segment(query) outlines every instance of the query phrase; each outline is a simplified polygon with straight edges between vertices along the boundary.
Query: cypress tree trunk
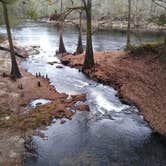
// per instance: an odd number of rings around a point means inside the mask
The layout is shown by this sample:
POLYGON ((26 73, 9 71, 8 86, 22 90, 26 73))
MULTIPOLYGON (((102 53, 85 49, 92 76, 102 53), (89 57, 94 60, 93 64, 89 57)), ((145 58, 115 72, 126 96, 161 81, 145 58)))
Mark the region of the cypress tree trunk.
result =
POLYGON ((83 53, 84 49, 83 51, 82 38, 82 10, 80 13, 80 17, 79 20, 80 18, 79 29, 78 42, 76 52, 76 54, 80 54, 83 53))
POLYGON ((86 13, 87 21, 87 36, 86 51, 85 58, 84 62, 83 69, 89 69, 93 67, 95 63, 94 62, 93 50, 92 41, 91 26, 91 8, 92 4, 91 0, 88 0, 87 3, 86 13))
POLYGON ((62 24, 60 28, 60 32, 59 45, 59 54, 67 53, 66 52, 66 50, 63 39, 63 21, 62 24))
POLYGON ((21 77, 21 74, 19 70, 15 55, 14 48, 12 40, 12 36, 11 34, 9 21, 8 14, 7 4, 3 2, 2 5, 3 5, 3 9, 4 19, 6 26, 8 38, 10 48, 11 60, 12 66, 11 70, 11 74, 10 75, 13 80, 17 80, 16 79, 21 77))
MULTIPOLYGON (((64 19, 65 18, 61 18, 60 32, 59 43, 59 54, 67 53, 66 52, 65 45, 64 44, 63 37, 64 23, 64 19)), ((63 0, 61 0, 61 17, 62 17, 63 7, 63 0)))
POLYGON ((131 0, 128 0, 128 25, 127 38, 127 49, 129 49, 131 45, 131 0))

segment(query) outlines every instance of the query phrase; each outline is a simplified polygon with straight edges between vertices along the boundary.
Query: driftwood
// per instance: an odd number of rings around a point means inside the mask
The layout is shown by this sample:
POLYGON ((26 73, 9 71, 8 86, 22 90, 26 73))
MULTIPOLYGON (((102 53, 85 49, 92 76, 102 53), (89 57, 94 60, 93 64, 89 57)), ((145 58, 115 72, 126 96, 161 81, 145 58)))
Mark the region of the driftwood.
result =
MULTIPOLYGON (((16 48, 15 53, 16 56, 21 58, 25 58, 29 55, 28 54, 26 51, 22 50, 22 54, 19 53, 19 50, 21 53, 21 50, 17 49, 19 48, 16 48)), ((0 50, 1 50, 5 51, 10 52, 10 49, 5 47, 0 46, 0 50)))

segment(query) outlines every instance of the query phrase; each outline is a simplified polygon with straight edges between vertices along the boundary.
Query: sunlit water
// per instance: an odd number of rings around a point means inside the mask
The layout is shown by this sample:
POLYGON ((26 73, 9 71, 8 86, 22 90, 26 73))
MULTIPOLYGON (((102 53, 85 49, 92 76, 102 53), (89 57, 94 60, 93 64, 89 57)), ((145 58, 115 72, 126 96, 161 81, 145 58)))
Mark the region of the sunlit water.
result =
MULTIPOLYGON (((52 85, 59 91, 69 95, 74 94, 87 93, 87 102, 91 108, 91 112, 78 112, 74 115, 72 120, 67 120, 66 124, 61 124, 59 120, 54 120, 54 123, 46 129, 48 130, 43 131, 48 138, 48 140, 44 140, 37 136, 33 136, 33 141, 37 148, 38 157, 28 157, 25 161, 24 165, 29 166, 131 166, 166 166, 166 147, 162 139, 154 134, 148 125, 138 113, 138 110, 134 107, 122 104, 116 96, 117 92, 113 88, 99 84, 89 79, 77 70, 64 66, 61 70, 55 67, 60 64, 49 65, 48 62, 56 61, 60 63, 58 59, 55 55, 55 51, 57 50, 59 37, 55 26, 38 23, 29 23, 24 26, 13 30, 15 40, 27 45, 40 45, 40 49, 41 53, 38 55, 30 56, 27 60, 22 62, 22 67, 26 69, 34 75, 39 72, 43 75, 47 74, 50 79, 52 85)), ((105 50, 118 49, 124 47, 126 39, 124 33, 112 32, 100 32, 93 36, 94 50, 105 50)), ((77 35, 74 30, 70 29, 65 30, 64 40, 68 51, 71 52, 76 49, 77 35)), ((157 36, 147 36, 144 37, 144 41, 149 41, 155 39, 157 36)), ((133 36, 134 43, 137 42, 133 36)), ((35 105, 36 101, 31 104, 35 105)), ((83 42, 85 46, 85 38, 83 42)), ((4 31, 2 28, 0 31, 4 31)))

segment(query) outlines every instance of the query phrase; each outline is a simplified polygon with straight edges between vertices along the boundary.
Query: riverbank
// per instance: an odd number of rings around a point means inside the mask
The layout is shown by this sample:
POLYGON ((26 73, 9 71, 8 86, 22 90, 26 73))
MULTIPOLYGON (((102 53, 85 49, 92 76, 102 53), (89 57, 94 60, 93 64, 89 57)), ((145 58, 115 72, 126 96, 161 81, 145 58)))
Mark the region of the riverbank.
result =
POLYGON ((0 34, 0 43, 4 41, 6 37, 4 35, 0 34))
MULTIPOLYGON (((110 19, 98 19, 100 20, 95 19, 97 20, 92 20, 92 25, 93 33, 97 32, 98 31, 110 31, 115 30, 123 32, 126 32, 127 30, 128 22, 126 21, 113 21, 110 19)), ((131 32, 136 33, 155 33, 164 34, 162 33, 166 32, 166 27, 164 26, 157 26, 156 24, 152 23, 143 22, 139 27, 135 27, 135 25, 131 25, 131 32)), ((72 19, 67 19, 64 26, 67 27, 78 27, 79 25, 79 21, 78 19, 70 20, 72 19)), ((44 20, 40 22, 44 22, 55 25, 59 26, 60 22, 55 20, 50 21, 47 19, 45 20, 44 20)), ((86 31, 86 20, 82 20, 82 27, 83 31, 86 31)))
POLYGON ((86 99, 86 95, 80 95, 68 97, 67 95, 58 93, 54 88, 50 85, 49 80, 39 76, 36 77, 22 69, 20 69, 23 77, 13 82, 9 77, 10 70, 11 66, 9 53, 0 50, 0 97, 0 143, 0 165, 6 165, 4 166, 13 165, 21 165, 22 160, 22 156, 25 151, 24 146, 25 141, 28 136, 33 134, 36 128, 44 127, 50 124, 54 118, 62 118, 62 124, 66 122, 64 118, 71 119, 74 114, 76 110, 84 111, 88 111, 88 106, 83 103, 86 99), (42 105, 39 102, 37 107, 33 108, 28 106, 33 100, 41 98, 49 100, 52 102, 44 105, 42 105), (77 101, 83 101, 78 104, 76 105, 77 101))
MULTIPOLYGON (((144 117, 149 123, 152 128, 156 131, 166 136, 166 116, 165 112, 166 104, 166 89, 165 85, 166 79, 166 70, 165 61, 162 61, 154 55, 148 53, 144 55, 137 56, 131 55, 124 51, 111 51, 109 52, 95 52, 95 58, 96 66, 93 72, 88 70, 84 71, 87 76, 99 82, 109 85, 113 86, 114 88, 118 90, 118 95, 123 101, 127 103, 136 105, 139 109, 141 113, 144 117)), ((63 64, 78 68, 82 68, 84 56, 82 55, 72 56, 74 55, 66 55, 60 58, 63 64)))

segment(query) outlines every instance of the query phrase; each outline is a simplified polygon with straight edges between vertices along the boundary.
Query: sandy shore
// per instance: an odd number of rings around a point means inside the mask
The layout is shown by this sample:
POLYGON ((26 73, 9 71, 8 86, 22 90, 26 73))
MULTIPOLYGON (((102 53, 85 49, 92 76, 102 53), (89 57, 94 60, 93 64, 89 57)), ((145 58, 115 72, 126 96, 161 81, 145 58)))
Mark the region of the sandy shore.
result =
POLYGON ((35 128, 45 126, 50 124, 54 118, 66 118, 71 119, 74 113, 72 110, 88 111, 88 106, 82 103, 86 100, 86 95, 80 95, 68 97, 67 95, 58 93, 49 83, 49 80, 42 78, 34 76, 22 69, 21 70, 23 77, 15 82, 11 81, 8 75, 10 72, 11 63, 10 62, 10 57, 8 53, 0 51, 0 165, 6 165, 4 166, 13 165, 21 165, 22 157, 23 152, 25 151, 24 146, 25 137, 30 134, 31 135, 35 128), (27 107, 30 102, 35 99, 41 99, 39 98, 46 99, 53 101, 49 104, 38 106, 34 109, 27 107), (78 109, 75 103, 78 101, 82 101, 78 109))
MULTIPOLYGON (((119 93, 118 94, 122 101, 126 102, 130 104, 135 104, 139 109, 141 113, 144 117, 149 123, 152 128, 156 131, 166 136, 166 85, 166 67, 165 62, 159 60, 155 58, 157 56, 153 55, 133 56, 129 55, 123 51, 111 51, 109 52, 95 52, 95 61, 97 64, 94 71, 84 71, 88 76, 94 80, 110 85, 117 89, 119 93)), ((79 55, 75 56, 71 55, 68 55, 61 57, 61 62, 72 67, 82 68, 83 60, 84 55, 79 55)))

